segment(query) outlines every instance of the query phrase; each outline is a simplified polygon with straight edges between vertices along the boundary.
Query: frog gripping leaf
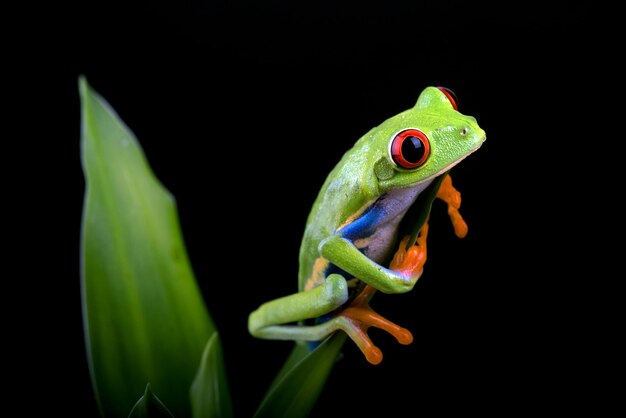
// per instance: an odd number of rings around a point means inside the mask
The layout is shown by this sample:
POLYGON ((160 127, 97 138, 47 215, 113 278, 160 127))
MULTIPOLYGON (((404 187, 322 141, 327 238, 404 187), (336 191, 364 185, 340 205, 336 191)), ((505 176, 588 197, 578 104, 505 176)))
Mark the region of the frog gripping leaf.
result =
POLYGON ((427 256, 426 245, 430 209, 434 200, 439 198, 448 204, 448 212, 457 236, 464 237, 468 229, 459 212, 461 194, 453 188, 449 170, 481 146, 487 136, 473 117, 458 112, 456 95, 445 87, 427 87, 420 95, 414 107, 388 119, 361 137, 329 174, 320 191, 307 220, 299 257, 299 292, 264 303, 248 317, 249 332, 259 338, 315 342, 323 340, 334 332, 343 331, 354 341, 370 363, 377 364, 382 361, 382 353, 366 334, 369 327, 381 328, 391 334, 403 345, 413 341, 410 331, 391 322, 372 310, 368 303, 376 291, 388 294, 409 292, 421 276, 427 256))

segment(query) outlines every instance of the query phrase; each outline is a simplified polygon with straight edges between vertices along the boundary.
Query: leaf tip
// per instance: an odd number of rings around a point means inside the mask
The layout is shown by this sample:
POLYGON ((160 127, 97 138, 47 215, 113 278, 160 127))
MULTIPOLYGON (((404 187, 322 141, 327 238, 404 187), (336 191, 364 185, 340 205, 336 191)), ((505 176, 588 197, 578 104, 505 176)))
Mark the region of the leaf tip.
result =
POLYGON ((89 89, 89 85, 87 81, 86 77, 84 74, 80 74, 78 78, 78 82, 79 92, 81 97, 84 98, 87 93, 89 89))
POLYGON ((150 382, 148 382, 145 389, 144 395, 138 400, 129 413, 128 418, 174 418, 171 412, 163 403, 152 391, 150 382))

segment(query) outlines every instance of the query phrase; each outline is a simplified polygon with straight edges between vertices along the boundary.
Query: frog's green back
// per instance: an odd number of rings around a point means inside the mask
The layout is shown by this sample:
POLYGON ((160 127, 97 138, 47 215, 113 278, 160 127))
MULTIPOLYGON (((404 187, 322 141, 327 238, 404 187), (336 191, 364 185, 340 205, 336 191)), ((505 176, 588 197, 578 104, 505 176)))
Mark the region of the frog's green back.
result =
POLYGON ((357 141, 353 148, 346 152, 340 161, 329 174, 319 192, 308 217, 300 251, 299 290, 303 289, 306 282, 311 275, 316 260, 319 256, 318 249, 319 243, 325 238, 333 234, 352 215, 356 213, 377 197, 377 181, 371 168, 376 159, 385 155, 372 148, 372 136, 377 129, 374 128, 357 141))
POLYGON ((327 266, 319 256, 318 248, 321 241, 335 233, 339 228, 357 217, 382 194, 390 190, 411 187, 441 175, 479 147, 485 138, 485 134, 473 117, 464 115, 457 111, 455 101, 444 88, 427 87, 420 95, 414 107, 388 119, 365 134, 345 154, 328 176, 319 193, 308 218, 300 250, 299 291, 318 285, 327 266), (426 136, 430 153, 426 160, 417 167, 400 168, 391 158, 390 142, 400 131, 417 130, 426 136))

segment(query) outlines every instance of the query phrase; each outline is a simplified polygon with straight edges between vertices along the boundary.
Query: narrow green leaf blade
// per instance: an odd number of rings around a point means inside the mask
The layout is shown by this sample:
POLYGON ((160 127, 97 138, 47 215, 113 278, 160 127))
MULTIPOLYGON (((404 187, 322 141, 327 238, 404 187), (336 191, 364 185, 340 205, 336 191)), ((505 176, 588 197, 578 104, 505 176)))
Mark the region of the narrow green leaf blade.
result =
POLYGON ((79 81, 82 110, 82 160, 86 183, 81 242, 81 280, 87 349, 93 383, 100 408, 105 416, 125 416, 135 403, 137 395, 148 381, 176 417, 191 416, 188 391, 199 364, 204 346, 215 329, 198 288, 183 241, 174 199, 155 177, 137 140, 104 99, 92 90, 83 77, 79 81))
POLYGON ((309 352, 303 345, 297 345, 270 387, 267 394, 255 414, 255 418, 276 417, 305 417, 309 415, 319 396, 337 359, 346 337, 345 333, 339 331, 327 339, 315 349, 309 352))
POLYGON ((159 398, 152 392, 150 384, 148 382, 143 396, 139 399, 129 414, 128 418, 174 418, 172 414, 159 398))
POLYGON ((193 418, 229 418, 233 416, 232 406, 226 372, 224 365, 223 354, 218 332, 215 332, 209 340, 203 353, 199 369, 190 390, 192 413, 193 418))

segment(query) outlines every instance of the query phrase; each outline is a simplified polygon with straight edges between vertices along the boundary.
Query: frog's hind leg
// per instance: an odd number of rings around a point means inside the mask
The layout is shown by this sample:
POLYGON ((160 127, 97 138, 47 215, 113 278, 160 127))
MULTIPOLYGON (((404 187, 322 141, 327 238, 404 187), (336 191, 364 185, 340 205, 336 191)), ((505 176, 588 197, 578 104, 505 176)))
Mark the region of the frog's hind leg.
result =
POLYGON ((290 324, 308 319, 322 317, 340 308, 348 299, 348 286, 344 277, 338 274, 330 274, 323 284, 308 291, 294 294, 265 303, 250 315, 248 324, 250 333, 259 338, 305 341, 320 341, 338 330, 344 331, 357 345, 371 364, 378 364, 382 359, 382 353, 371 341, 367 334, 367 329, 372 326, 389 332, 402 344, 410 344, 413 338, 410 332, 385 319, 369 307, 369 300, 376 290, 368 285, 353 299, 349 305, 335 316, 320 324, 310 326, 290 324))
POLYGON ((248 324, 249 332, 254 336, 259 338, 289 340, 319 341, 332 332, 325 323, 313 326, 295 325, 288 324, 324 316, 345 304, 348 299, 348 286, 344 277, 338 274, 330 274, 322 284, 307 291, 292 294, 263 304, 249 316, 248 324))
MULTIPOLYGON (((395 337, 400 344, 407 345, 413 341, 413 337, 410 331, 395 324, 376 313, 368 304, 376 290, 373 286, 366 285, 360 294, 336 317, 332 320, 337 328, 344 330, 357 345, 371 364, 379 364, 382 360, 382 352, 372 342, 367 334, 367 329, 372 326, 386 331, 395 337)), ((406 247, 410 236, 405 237, 401 242, 390 265, 390 269, 399 272, 408 277, 421 277, 426 259, 426 243, 428 232, 428 224, 425 223, 418 236, 416 243, 408 249, 406 247)))
MULTIPOLYGON (((372 310, 369 305, 369 300, 377 290, 368 284, 362 292, 350 304, 325 326, 344 330, 357 345, 371 364, 378 364, 382 359, 382 352, 372 342, 367 334, 367 329, 372 326, 385 330, 391 334, 402 344, 410 344, 413 339, 412 334, 407 329, 400 327, 384 318, 372 310)), ((420 231, 415 244, 407 248, 409 236, 407 236, 401 241, 398 249, 394 256, 390 265, 390 269, 400 273, 407 277, 419 278, 422 274, 427 257, 427 239, 429 228, 427 220, 420 231)), ((444 178, 436 197, 448 203, 448 213, 452 222, 457 236, 463 238, 467 233, 467 226, 459 212, 461 201, 460 193, 453 187, 451 179, 449 175, 444 178)))
POLYGON ((363 353, 370 364, 379 364, 382 360, 383 356, 381 350, 373 344, 367 333, 367 329, 372 326, 386 331, 395 337, 399 343, 405 345, 409 344, 413 341, 413 337, 410 331, 397 325, 378 314, 369 305, 369 301, 376 290, 373 286, 366 285, 360 294, 352 301, 348 307, 343 310, 335 317, 324 324, 322 324, 335 330, 340 329, 344 331, 355 343, 363 353))
MULTIPOLYGON (((274 339, 283 339, 313 341, 320 341, 336 331, 344 331, 356 344, 370 363, 375 365, 381 363, 383 356, 381 350, 373 344, 367 333, 368 328, 372 326, 386 331, 393 335, 399 343, 406 345, 411 343, 413 339, 412 334, 406 329, 394 324, 372 310, 369 304, 369 300, 376 290, 368 284, 357 297, 344 309, 335 316, 321 324, 309 326, 287 325, 276 325, 263 328, 254 335, 274 339)), ((333 274, 326 279, 334 279, 333 274)))

